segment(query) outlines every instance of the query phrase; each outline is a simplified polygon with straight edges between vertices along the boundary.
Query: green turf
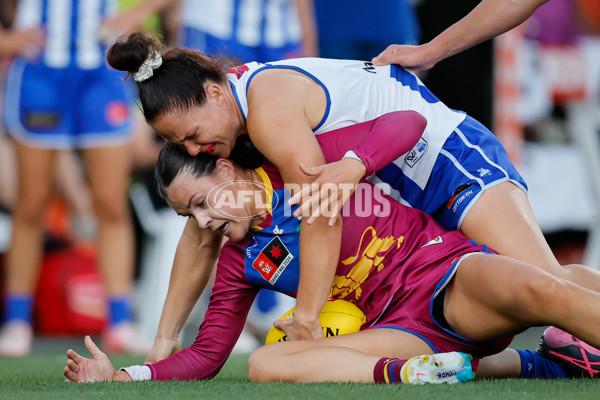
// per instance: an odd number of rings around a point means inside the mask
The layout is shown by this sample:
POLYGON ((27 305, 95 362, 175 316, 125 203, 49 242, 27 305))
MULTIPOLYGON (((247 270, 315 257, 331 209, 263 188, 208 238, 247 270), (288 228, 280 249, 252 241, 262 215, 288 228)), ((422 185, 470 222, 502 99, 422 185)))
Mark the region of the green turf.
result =
MULTIPOLYGON (((482 400, 530 399, 599 399, 599 381, 579 379, 575 380, 539 381, 509 380, 479 381, 461 385, 404 386, 400 385, 344 384, 253 384, 248 381, 246 373, 246 356, 233 356, 227 363, 219 375, 213 381, 187 382, 154 382, 75 384, 65 382, 61 373, 66 361, 64 352, 71 342, 50 343, 37 343, 32 356, 22 359, 0 359, 0 399, 67 399, 85 400, 90 399, 172 399, 176 400, 195 399, 247 399, 256 400, 283 399, 287 400, 304 399, 310 400, 343 399, 377 400, 386 399, 420 399, 451 400, 474 399, 482 400)), ((134 357, 110 357, 116 367, 141 363, 144 358, 134 357)), ((537 332, 529 339, 520 339, 521 347, 532 347, 537 332)), ((75 347, 76 351, 86 352, 80 347, 75 347)))

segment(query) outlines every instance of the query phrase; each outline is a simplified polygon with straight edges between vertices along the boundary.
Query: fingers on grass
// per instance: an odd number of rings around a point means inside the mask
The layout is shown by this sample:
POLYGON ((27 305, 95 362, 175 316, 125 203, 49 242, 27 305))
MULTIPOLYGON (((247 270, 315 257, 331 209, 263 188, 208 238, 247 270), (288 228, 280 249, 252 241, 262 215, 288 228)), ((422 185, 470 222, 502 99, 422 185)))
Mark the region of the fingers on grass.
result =
POLYGON ((71 359, 67 360, 67 367, 72 371, 76 373, 78 373, 80 370, 80 366, 76 362, 71 359))
POLYGON ((78 373, 76 373, 72 371, 67 367, 66 366, 63 372, 63 373, 67 380, 71 382, 78 382, 78 373))
POLYGON ((81 356, 73 350, 71 349, 70 348, 67 352, 67 355, 69 359, 74 361, 74 362, 78 363, 84 358, 81 356))

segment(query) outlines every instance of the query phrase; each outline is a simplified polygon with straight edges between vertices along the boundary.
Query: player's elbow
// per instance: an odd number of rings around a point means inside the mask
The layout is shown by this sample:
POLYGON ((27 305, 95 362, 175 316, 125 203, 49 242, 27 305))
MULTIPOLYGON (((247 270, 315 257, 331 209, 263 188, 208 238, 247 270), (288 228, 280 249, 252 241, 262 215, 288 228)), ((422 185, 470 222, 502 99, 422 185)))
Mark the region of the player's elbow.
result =
POLYGON ((418 135, 417 139, 422 136, 423 132, 424 132, 427 125, 427 119, 421 114, 415 111, 409 111, 410 115, 407 122, 412 129, 409 130, 414 133, 416 137, 418 135))

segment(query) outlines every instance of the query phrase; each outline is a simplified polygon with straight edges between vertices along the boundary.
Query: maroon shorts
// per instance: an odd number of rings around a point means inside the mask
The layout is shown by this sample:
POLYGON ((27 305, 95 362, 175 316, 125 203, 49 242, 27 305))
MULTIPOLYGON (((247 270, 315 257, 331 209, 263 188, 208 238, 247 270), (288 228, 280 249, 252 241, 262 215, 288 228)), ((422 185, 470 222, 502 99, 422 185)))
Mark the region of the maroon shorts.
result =
POLYGON ((413 279, 406 279, 406 284, 396 291, 389 305, 376 322, 366 329, 383 328, 398 329, 415 335, 423 340, 437 353, 443 352, 458 351, 470 354, 474 357, 474 369, 478 366, 478 359, 504 350, 511 342, 513 337, 507 337, 499 340, 487 342, 475 342, 454 333, 445 321, 441 307, 443 303, 443 296, 446 287, 458 269, 462 260, 470 254, 477 253, 496 253, 483 246, 474 246, 469 252, 452 260, 442 261, 449 264, 449 268, 431 268, 427 270, 416 270, 413 279))

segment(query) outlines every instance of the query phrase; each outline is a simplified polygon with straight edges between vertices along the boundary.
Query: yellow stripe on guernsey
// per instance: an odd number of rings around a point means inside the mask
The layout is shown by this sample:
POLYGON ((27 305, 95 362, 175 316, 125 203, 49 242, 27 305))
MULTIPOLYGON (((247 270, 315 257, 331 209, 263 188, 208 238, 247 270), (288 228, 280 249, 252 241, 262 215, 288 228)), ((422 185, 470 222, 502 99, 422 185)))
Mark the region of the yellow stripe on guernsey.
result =
MULTIPOLYGON (((266 200, 266 204, 268 213, 272 215, 273 195, 274 190, 270 179, 268 175, 261 166, 254 170, 258 173, 262 180, 265 188, 266 200)), ((258 226, 252 226, 250 229, 253 231, 259 231, 264 229, 258 226)))

